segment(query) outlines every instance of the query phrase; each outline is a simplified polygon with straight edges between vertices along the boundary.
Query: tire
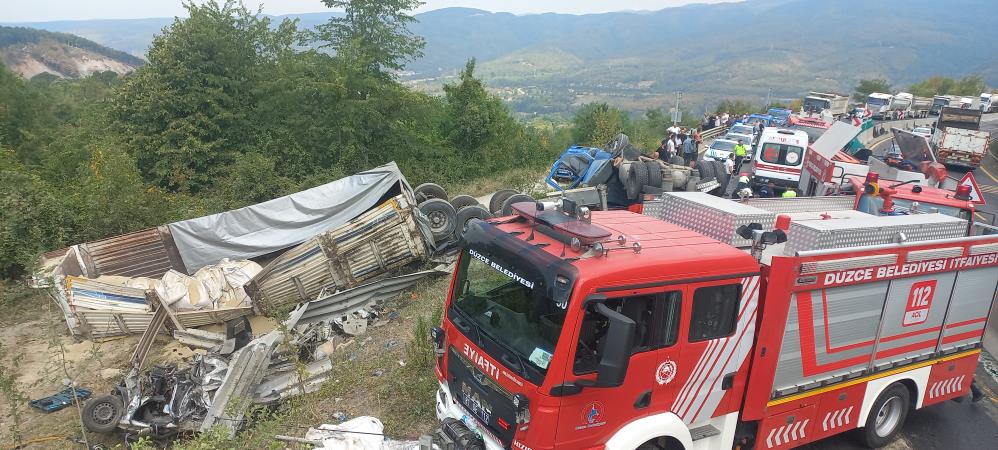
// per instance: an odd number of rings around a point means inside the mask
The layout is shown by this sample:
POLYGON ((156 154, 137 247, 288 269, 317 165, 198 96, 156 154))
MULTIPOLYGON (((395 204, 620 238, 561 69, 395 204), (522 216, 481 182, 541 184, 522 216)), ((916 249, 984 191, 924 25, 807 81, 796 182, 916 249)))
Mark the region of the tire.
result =
POLYGON ((457 225, 457 213, 451 204, 445 200, 434 198, 425 201, 418 206, 419 210, 427 217, 432 234, 435 242, 440 243, 454 235, 457 225))
POLYGON ((458 211, 457 216, 457 227, 456 234, 457 238, 461 238, 466 230, 469 222, 474 219, 485 220, 492 218, 492 214, 485 208, 479 205, 474 205, 470 206, 467 206, 458 211))
POLYGON ((685 159, 682 157, 677 155, 672 157, 669 162, 674 165, 678 165, 685 166, 685 159))
POLYGON ((515 194, 506 199, 503 203, 500 212, 500 216, 508 216, 514 214, 512 207, 513 204, 525 202, 535 202, 536 200, 532 197, 528 195, 524 194, 515 194))
POLYGON ((446 201, 448 199, 447 192, 439 185, 432 183, 425 183, 418 186, 414 189, 414 194, 418 204, 430 199, 441 199, 446 201))
POLYGON ((451 205, 458 211, 468 206, 480 205, 478 201, 475 198, 468 195, 459 195, 450 200, 451 205))
POLYGON ((492 214, 497 214, 501 211, 503 203, 510 197, 519 193, 518 191, 510 189, 503 189, 505 190, 500 190, 493 194, 490 200, 489 205, 489 209, 492 214))
POLYGON ((716 178, 716 174, 714 172, 714 168, 712 162, 703 160, 698 162, 697 161, 696 169, 699 173, 701 182, 708 180, 712 178, 716 178))
POLYGON ((648 179, 646 185, 658 188, 663 187, 663 169, 661 164, 657 161, 643 161, 648 175, 648 179))
POLYGON ((646 166, 642 163, 632 163, 628 172, 628 177, 624 183, 626 190, 628 199, 633 200, 637 200, 640 196, 644 186, 648 184, 649 175, 646 166))
POLYGON ((86 402, 82 411, 82 420, 86 429, 92 432, 103 433, 110 433, 116 429, 124 411, 124 408, 120 397, 113 395, 106 395, 94 398, 86 402))
POLYGON ((880 448, 893 441, 901 430, 910 411, 910 393, 905 386, 895 383, 883 391, 872 406, 864 428, 860 430, 862 434, 862 443, 870 448, 880 448))

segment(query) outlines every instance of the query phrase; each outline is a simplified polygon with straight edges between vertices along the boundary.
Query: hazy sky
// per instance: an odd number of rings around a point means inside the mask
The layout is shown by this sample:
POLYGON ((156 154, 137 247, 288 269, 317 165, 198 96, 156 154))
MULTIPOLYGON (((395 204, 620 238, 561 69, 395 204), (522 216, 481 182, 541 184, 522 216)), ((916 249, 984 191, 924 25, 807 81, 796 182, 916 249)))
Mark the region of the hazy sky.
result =
MULTIPOLYGON (((170 17, 184 14, 181 0, 0 0, 0 22, 71 20, 109 18, 130 18, 170 17)), ((736 0, 424 0, 425 4, 419 12, 453 6, 470 7, 494 11, 504 11, 518 13, 531 13, 554 12, 577 14, 625 10, 655 10, 692 3, 717 3, 736 0)), ((265 13, 275 15, 324 11, 328 9, 319 0, 244 0, 245 4, 253 8, 262 3, 265 13)), ((196 0, 200 3, 206 0, 196 0)))

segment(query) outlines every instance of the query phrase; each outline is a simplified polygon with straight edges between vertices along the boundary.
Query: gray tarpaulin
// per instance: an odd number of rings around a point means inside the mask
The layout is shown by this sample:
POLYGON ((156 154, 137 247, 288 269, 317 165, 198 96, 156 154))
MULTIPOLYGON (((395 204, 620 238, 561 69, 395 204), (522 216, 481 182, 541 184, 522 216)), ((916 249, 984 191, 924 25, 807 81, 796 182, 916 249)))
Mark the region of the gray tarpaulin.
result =
POLYGON ((329 229, 341 225, 375 206, 386 193, 398 187, 411 194, 411 189, 395 162, 391 163, 307 190, 244 208, 180 222, 169 224, 170 231, 188 271, 192 273, 202 267, 216 263, 222 259, 239 260, 259 256, 299 244, 329 229))

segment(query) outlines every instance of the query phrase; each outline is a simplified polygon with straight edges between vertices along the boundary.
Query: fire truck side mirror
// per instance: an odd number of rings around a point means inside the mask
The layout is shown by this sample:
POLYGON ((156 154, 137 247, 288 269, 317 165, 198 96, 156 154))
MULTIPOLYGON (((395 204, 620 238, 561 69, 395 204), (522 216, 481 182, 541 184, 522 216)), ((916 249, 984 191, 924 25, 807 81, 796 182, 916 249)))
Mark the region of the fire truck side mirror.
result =
POLYGON ((610 308, 601 302, 594 305, 596 312, 605 317, 609 323, 603 355, 601 357, 597 371, 597 377, 595 382, 582 383, 580 379, 578 385, 590 387, 615 387, 623 384, 627 370, 635 337, 636 323, 628 317, 610 308))

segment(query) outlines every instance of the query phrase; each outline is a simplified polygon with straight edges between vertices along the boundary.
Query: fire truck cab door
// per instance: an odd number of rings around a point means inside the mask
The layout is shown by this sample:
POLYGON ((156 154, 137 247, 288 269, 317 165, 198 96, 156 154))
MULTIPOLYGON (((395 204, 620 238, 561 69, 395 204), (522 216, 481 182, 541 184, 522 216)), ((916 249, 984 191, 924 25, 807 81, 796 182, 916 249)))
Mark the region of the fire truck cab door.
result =
POLYGON ((759 276, 751 276, 691 284, 687 286, 683 310, 683 322, 680 333, 681 351, 675 378, 671 383, 675 388, 669 409, 688 425, 702 424, 714 417, 737 411, 741 402, 747 371, 745 363, 754 341, 759 281, 759 276))
MULTIPOLYGON (((676 333, 669 334, 660 324, 671 314, 678 315, 683 291, 670 287, 670 291, 664 293, 664 288, 622 292, 608 295, 606 305, 632 319, 637 324, 633 349, 604 349, 607 322, 591 307, 584 312, 574 338, 574 350, 565 374, 566 383, 581 379, 595 380, 600 357, 604 351, 630 351, 631 355, 623 384, 615 387, 586 387, 575 393, 562 395, 556 435, 556 448, 586 448, 606 441, 614 431, 632 421, 648 415, 653 409, 651 404, 659 393, 655 393, 656 378, 660 372, 660 353, 670 338, 674 341, 676 333)), ((672 317, 673 321, 678 325, 678 317, 672 317)))

